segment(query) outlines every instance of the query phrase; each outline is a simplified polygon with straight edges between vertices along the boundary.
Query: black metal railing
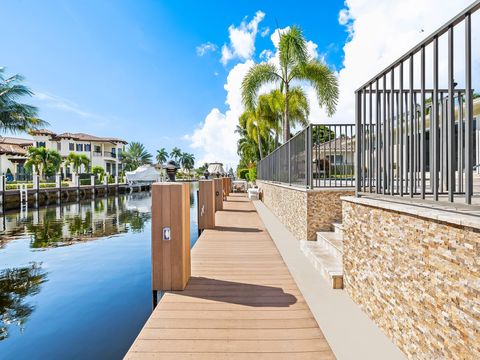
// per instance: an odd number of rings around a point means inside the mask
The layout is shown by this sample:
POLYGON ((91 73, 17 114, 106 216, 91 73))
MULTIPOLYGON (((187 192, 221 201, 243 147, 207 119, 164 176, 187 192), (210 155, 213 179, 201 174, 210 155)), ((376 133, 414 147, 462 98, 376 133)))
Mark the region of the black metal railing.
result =
POLYGON ((309 188, 320 187, 354 187, 354 155, 355 143, 354 124, 311 124, 286 142, 257 163, 257 179, 309 188))
MULTIPOLYGON (((478 162, 478 122, 480 118, 474 119, 474 108, 480 108, 480 102, 472 86, 472 73, 479 68, 472 68, 472 16, 480 7, 480 1, 477 1, 362 86, 356 92, 356 133, 359 139, 356 143, 356 194, 370 193, 414 197, 425 199, 454 201, 461 196, 467 204, 471 204, 474 191, 474 167, 478 162)), ((473 50, 479 53, 480 47, 473 50)))

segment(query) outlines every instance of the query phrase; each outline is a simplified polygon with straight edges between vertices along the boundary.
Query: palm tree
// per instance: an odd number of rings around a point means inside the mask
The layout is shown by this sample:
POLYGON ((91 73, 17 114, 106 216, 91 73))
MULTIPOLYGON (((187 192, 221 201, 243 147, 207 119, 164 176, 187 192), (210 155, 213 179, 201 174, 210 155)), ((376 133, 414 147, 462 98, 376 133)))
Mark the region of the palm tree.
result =
POLYGON ((259 107, 253 111, 245 111, 240 117, 239 121, 241 125, 246 129, 246 135, 255 141, 258 147, 259 158, 262 159, 263 157, 262 136, 264 136, 268 133, 269 129, 266 123, 262 117, 261 111, 259 107))
POLYGON ((160 150, 157 150, 156 160, 159 165, 163 165, 167 160, 168 156, 168 153, 165 148, 161 148, 160 150))
POLYGON ((181 157, 180 158, 180 163, 183 168, 189 172, 194 168, 194 166, 195 158, 193 154, 187 153, 182 153, 181 157))
POLYGON ((0 133, 10 132, 14 133, 21 132, 27 132, 48 125, 48 123, 38 118, 37 115, 38 111, 36 107, 29 105, 17 102, 18 98, 26 96, 32 96, 33 92, 27 87, 20 83, 25 79, 19 75, 15 75, 6 78, 4 74, 6 69, 2 67, 0 70, 0 133))
POLYGON ((240 157, 240 161, 239 166, 244 167, 249 164, 258 160, 260 156, 259 153, 258 145, 255 140, 250 137, 247 132, 246 124, 240 123, 237 127, 235 131, 240 135, 237 144, 237 153, 240 157))
POLYGON ((283 111, 283 139, 285 143, 290 137, 290 104, 291 84, 295 81, 306 81, 310 83, 316 91, 319 105, 326 108, 327 113, 330 117, 335 111, 338 98, 338 82, 333 72, 324 64, 316 59, 310 59, 307 53, 306 42, 301 29, 294 25, 289 31, 280 35, 279 48, 279 69, 275 64, 269 63, 256 64, 249 70, 242 83, 242 99, 247 110, 251 110, 255 108, 258 90, 264 85, 270 83, 280 83, 280 91, 285 95, 285 101, 283 111))
POLYGON ((85 170, 87 170, 91 161, 88 158, 85 154, 81 154, 71 153, 66 157, 65 162, 65 164, 73 166, 74 172, 78 174, 81 167, 83 165, 85 170))
POLYGON ((170 155, 175 161, 177 163, 178 163, 180 158, 181 158, 182 154, 182 152, 180 148, 174 147, 171 152, 170 155))
POLYGON ((125 170, 129 171, 136 170, 139 166, 153 163, 152 162, 152 155, 145 149, 144 145, 138 142, 133 142, 129 144, 126 152, 123 153, 123 161, 125 165, 125 170))
POLYGON ((59 171, 61 161, 61 157, 59 153, 55 150, 47 149, 44 147, 36 148, 38 147, 30 147, 27 152, 27 159, 25 163, 25 166, 34 168, 32 169, 39 174, 41 178, 44 178, 44 174, 47 173, 51 174, 59 171))

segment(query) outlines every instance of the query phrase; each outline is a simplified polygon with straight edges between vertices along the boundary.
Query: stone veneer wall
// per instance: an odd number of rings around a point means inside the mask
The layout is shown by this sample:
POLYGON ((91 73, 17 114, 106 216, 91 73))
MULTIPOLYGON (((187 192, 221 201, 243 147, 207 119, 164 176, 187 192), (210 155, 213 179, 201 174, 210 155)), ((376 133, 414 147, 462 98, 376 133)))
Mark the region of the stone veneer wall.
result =
POLYGON ((422 359, 480 359, 480 231, 475 228, 450 224, 418 216, 363 204, 351 198, 345 198, 343 204, 344 246, 344 286, 346 291, 409 358, 422 359))
POLYGON ((340 198, 355 193, 350 189, 319 189, 309 190, 283 185, 270 183, 257 180, 257 183, 262 190, 264 203, 294 235, 298 240, 316 240, 316 232, 321 231, 328 231, 332 229, 332 222, 340 221, 342 216, 342 202, 340 198))

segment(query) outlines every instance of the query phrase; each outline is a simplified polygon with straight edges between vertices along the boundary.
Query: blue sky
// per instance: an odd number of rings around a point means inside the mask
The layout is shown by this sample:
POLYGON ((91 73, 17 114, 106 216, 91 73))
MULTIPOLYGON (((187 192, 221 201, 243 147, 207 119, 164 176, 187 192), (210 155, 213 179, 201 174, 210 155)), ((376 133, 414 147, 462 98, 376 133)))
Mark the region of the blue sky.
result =
MULTIPOLYGON (((22 73, 37 95, 30 101, 39 107, 41 117, 49 122, 53 131, 83 132, 143 142, 152 153, 161 146, 170 150, 174 145, 194 153, 198 161, 222 161, 232 167, 237 162, 235 126, 242 111, 240 87, 243 76, 254 62, 275 60, 275 49, 271 32, 296 24, 302 27, 312 55, 324 60, 337 72, 340 94, 337 112, 328 122, 353 123, 354 90, 435 30, 469 4, 472 0, 368 0, 291 2, 283 1, 170 1, 122 0, 2 0, 0 66, 6 66, 9 74, 22 73), (198 50, 203 44, 205 52, 198 50)), ((306 87, 311 109, 309 121, 325 121, 325 115, 318 106, 313 90, 306 87)), ((473 21, 473 43, 478 45, 479 21, 473 21)), ((480 51, 474 50, 474 68, 480 65, 480 51)))
POLYGON ((307 6, 292 7, 291 2, 272 1, 109 1, 12 0, 2 2, 2 18, 0 28, 2 35, 1 66, 7 67, 7 74, 21 73, 38 96, 30 101, 39 107, 41 117, 49 122, 53 131, 85 132, 143 142, 151 152, 161 147, 179 146, 186 151, 197 152, 202 150, 190 148, 184 136, 200 125, 212 108, 226 111, 224 84, 229 71, 243 59, 234 59, 225 66, 220 62, 222 44, 229 43, 228 30, 230 25, 239 26, 242 20, 250 21, 259 10, 266 14, 260 23, 253 58, 257 62, 260 52, 265 49, 275 50, 269 36, 277 25, 281 28, 294 24, 301 25, 307 37, 318 45, 318 51, 326 54, 327 61, 337 69, 341 66, 343 54, 342 48, 347 36, 345 28, 338 23, 338 14, 343 6, 343 1, 313 2, 307 6), (217 51, 198 56, 196 47, 208 42, 217 45, 217 51))

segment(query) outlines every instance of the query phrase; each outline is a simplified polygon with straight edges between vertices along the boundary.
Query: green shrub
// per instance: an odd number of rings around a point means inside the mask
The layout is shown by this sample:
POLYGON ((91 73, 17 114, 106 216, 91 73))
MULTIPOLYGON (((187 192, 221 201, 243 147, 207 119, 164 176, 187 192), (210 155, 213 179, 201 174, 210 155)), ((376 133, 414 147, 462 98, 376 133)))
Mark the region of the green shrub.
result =
POLYGON ((249 169, 248 175, 249 181, 256 181, 257 177, 257 168, 255 167, 253 167, 249 169))
POLYGON ((247 176, 248 178, 249 169, 245 168, 244 169, 240 169, 238 172, 239 179, 240 178, 246 180, 248 180, 247 176))

